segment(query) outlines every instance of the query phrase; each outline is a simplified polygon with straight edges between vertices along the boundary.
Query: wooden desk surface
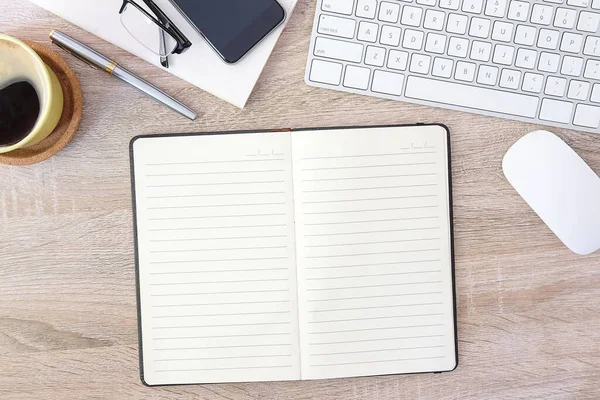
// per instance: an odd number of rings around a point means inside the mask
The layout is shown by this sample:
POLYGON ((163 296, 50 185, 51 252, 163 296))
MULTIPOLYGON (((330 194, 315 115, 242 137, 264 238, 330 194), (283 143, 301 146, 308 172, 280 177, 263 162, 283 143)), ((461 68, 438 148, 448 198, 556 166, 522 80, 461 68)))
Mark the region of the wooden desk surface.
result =
MULTIPOLYGON (((501 160, 508 147, 524 134, 540 126, 348 94, 308 87, 302 82, 316 0, 301 0, 245 110, 239 110, 137 59, 23 0, 0 0, 0 30, 10 35, 48 43, 47 33, 54 27, 82 39, 200 111, 202 116, 193 124, 116 80, 66 56, 81 80, 85 102, 83 121, 75 140, 55 158, 33 167, 0 167, 0 395, 1 399, 52 398, 62 399, 189 398, 242 400, 257 399, 360 399, 364 400, 429 399, 600 399, 600 253, 582 258, 567 250, 507 183, 501 171, 501 160), (139 381, 128 144, 135 134, 298 127, 414 123, 419 122, 443 122, 452 132, 456 247, 456 280, 458 297, 459 367, 452 373, 346 379, 311 382, 265 383, 146 388, 139 381)), ((600 174, 600 136, 552 128, 565 140, 600 174)))

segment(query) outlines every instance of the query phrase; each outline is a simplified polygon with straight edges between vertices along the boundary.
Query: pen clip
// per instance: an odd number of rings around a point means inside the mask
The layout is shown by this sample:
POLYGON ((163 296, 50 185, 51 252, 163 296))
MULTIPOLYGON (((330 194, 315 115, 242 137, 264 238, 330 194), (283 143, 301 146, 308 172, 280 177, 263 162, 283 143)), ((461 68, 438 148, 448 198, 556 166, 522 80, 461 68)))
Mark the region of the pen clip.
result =
POLYGON ((99 70, 101 69, 97 67, 79 55, 72 52, 60 43, 51 39, 52 43, 56 45, 72 56, 78 59, 83 62, 91 68, 94 69, 99 70))

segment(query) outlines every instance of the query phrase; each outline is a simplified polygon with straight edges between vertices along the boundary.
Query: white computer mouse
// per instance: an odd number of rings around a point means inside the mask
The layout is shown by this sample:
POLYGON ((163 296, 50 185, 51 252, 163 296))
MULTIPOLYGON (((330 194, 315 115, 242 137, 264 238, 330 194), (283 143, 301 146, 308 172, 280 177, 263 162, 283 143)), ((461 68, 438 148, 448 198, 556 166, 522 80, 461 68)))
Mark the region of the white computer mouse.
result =
POLYGON ((600 179, 588 165, 579 156, 576 152, 557 136, 550 132, 539 130, 530 133, 518 140, 508 151, 503 160, 503 171, 509 182, 538 215, 570 250, 581 255, 586 255, 600 249, 600 179))

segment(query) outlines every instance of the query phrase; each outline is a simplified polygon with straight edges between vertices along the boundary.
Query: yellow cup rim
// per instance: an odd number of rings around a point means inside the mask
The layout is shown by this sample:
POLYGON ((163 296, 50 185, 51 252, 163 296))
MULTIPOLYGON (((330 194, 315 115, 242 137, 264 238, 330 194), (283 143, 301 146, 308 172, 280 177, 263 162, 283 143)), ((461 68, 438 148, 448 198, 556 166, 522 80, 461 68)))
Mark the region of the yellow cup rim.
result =
POLYGON ((31 140, 32 133, 39 129, 39 123, 49 118, 50 111, 51 95, 50 89, 52 86, 51 76, 47 66, 38 54, 30 47, 25 43, 20 40, 0 32, 0 40, 4 40, 16 44, 26 51, 36 64, 36 69, 43 83, 43 103, 45 106, 38 117, 37 121, 30 133, 18 143, 8 146, 0 146, 0 149, 13 148, 19 148, 31 140))

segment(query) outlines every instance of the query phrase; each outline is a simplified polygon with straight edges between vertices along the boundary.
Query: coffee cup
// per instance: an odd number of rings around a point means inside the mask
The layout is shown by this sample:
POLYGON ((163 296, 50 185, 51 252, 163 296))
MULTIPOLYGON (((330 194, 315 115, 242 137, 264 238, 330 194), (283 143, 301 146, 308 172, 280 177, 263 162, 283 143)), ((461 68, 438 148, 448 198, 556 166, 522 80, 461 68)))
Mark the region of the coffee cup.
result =
POLYGON ((4 34, 0 33, 0 153, 6 153, 15 150, 35 145, 50 135, 56 127, 62 115, 64 102, 62 87, 55 73, 43 61, 34 50, 21 41, 4 34))

